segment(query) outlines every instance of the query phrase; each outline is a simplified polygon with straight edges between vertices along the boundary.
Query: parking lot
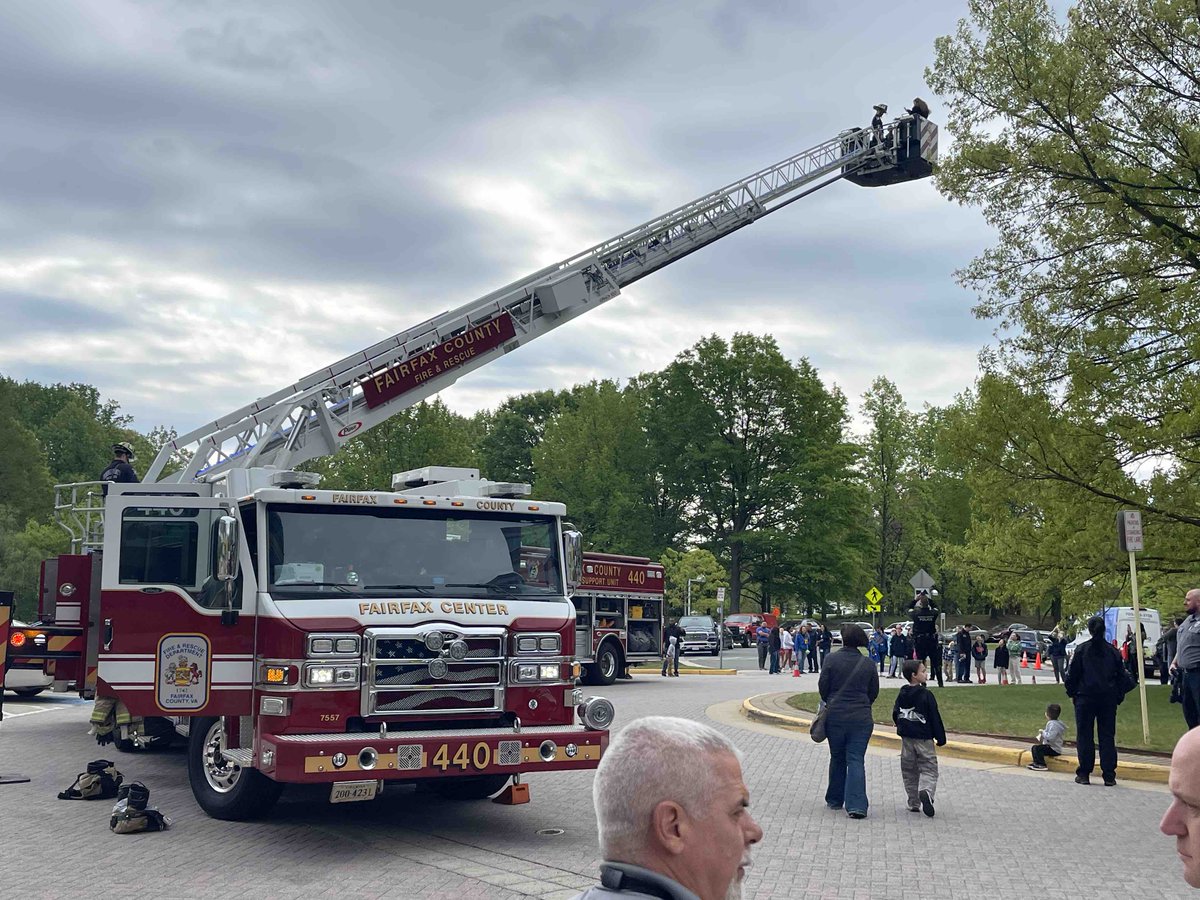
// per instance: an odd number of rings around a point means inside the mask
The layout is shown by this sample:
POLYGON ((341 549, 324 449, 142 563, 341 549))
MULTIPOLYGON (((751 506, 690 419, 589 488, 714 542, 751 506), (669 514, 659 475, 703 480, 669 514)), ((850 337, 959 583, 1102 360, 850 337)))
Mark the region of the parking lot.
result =
MULTIPOLYGON (((89 705, 57 694, 14 703, 10 693, 0 734, 0 770, 28 775, 31 783, 0 786, 0 820, 6 828, 0 877, 29 897, 127 897, 134 886, 184 898, 201 896, 455 898, 569 897, 596 877, 598 852, 588 772, 529 777, 532 803, 512 808, 485 802, 455 803, 409 789, 390 789, 375 802, 329 806, 325 789, 288 789, 272 816, 259 823, 226 823, 206 818, 190 796, 182 750, 125 755, 97 747, 86 734, 89 705), (117 836, 106 828, 111 804, 55 800, 89 760, 108 755, 126 776, 148 784, 152 802, 175 821, 167 833, 117 836)), ((736 676, 643 677, 599 691, 616 701, 618 726, 640 715, 667 713, 705 720, 729 735, 743 751, 753 810, 766 832, 747 880, 747 897, 957 897, 979 890, 998 895, 1034 894, 1046 900, 1142 895, 1151 883, 1156 897, 1186 896, 1172 842, 1156 831, 1168 797, 1160 786, 1079 787, 1070 778, 945 759, 936 819, 910 815, 904 808, 896 755, 872 749, 867 761, 871 816, 859 823, 825 810, 821 800, 828 754, 804 736, 748 722, 738 712, 745 696, 788 688, 796 682, 747 670, 736 676)))

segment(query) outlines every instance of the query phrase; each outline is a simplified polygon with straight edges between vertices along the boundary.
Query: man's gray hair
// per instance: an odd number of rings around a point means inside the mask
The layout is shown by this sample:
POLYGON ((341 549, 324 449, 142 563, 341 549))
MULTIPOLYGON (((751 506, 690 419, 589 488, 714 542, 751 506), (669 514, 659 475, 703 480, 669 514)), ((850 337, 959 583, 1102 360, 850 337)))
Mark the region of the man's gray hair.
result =
POLYGON ((650 825, 652 810, 665 799, 677 802, 692 816, 704 815, 713 801, 713 784, 707 765, 714 755, 731 754, 740 762, 743 756, 726 737, 707 725, 692 720, 674 717, 652 716, 638 719, 629 724, 612 739, 594 777, 593 798, 598 824, 600 846, 604 859, 637 863, 645 846, 644 836, 650 825))

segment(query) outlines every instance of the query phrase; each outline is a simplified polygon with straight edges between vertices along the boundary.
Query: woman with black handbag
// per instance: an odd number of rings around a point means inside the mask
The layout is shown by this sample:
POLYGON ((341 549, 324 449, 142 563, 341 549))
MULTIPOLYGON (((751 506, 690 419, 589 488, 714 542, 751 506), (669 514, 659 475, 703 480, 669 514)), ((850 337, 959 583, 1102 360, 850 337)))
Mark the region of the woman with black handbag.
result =
POLYGON ((872 705, 879 693, 878 672, 870 660, 859 652, 869 644, 866 633, 859 625, 849 624, 842 627, 843 648, 829 656, 821 670, 818 687, 824 707, 822 721, 830 753, 828 783, 825 799, 827 806, 834 810, 845 808, 850 818, 861 819, 866 817, 868 806, 865 779, 865 754, 873 729, 872 705))
POLYGON ((1097 615, 1086 623, 1091 638, 1077 649, 1072 659, 1066 678, 1066 693, 1074 700, 1078 765, 1075 781, 1079 784, 1090 784, 1090 775, 1095 763, 1097 736, 1101 771, 1105 786, 1116 785, 1117 754, 1115 736, 1117 707, 1134 684, 1127 672, 1120 652, 1106 640, 1105 620, 1097 615))

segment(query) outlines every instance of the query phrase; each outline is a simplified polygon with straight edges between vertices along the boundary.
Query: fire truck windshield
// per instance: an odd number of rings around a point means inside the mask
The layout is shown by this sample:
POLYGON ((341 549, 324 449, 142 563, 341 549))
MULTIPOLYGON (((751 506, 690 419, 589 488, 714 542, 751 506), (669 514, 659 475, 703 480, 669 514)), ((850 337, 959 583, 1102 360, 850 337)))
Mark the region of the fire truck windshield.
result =
POLYGON ((525 599, 560 599, 564 596, 560 575, 557 520, 549 516, 473 513, 468 510, 355 508, 280 504, 267 507, 269 585, 274 598, 281 600, 344 596, 347 592, 377 596, 518 597, 525 599))

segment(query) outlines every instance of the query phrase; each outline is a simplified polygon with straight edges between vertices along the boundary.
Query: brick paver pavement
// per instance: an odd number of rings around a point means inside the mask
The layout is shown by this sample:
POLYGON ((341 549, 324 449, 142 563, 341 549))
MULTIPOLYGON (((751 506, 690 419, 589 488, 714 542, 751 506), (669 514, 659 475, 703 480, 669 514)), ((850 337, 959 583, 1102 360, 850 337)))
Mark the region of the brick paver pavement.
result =
MULTIPOLYGON (((5 705, 14 714, 0 729, 0 771, 26 774, 31 784, 0 786, 0 885, 25 897, 123 897, 146 888, 173 898, 239 896, 294 898, 320 897, 455 898, 569 897, 595 878, 598 855, 588 773, 530 776, 532 802, 524 806, 448 802, 413 790, 391 789, 375 803, 329 806, 325 790, 289 788, 270 819, 253 824, 209 820, 196 806, 187 785, 183 751, 115 755, 125 776, 148 783, 152 802, 176 821, 170 833, 116 837, 107 830, 109 804, 58 801, 54 798, 91 759, 106 755, 85 735, 88 705, 61 697, 5 705), (560 836, 537 835, 549 827, 565 829, 560 836)), ((767 833, 748 877, 746 897, 890 898, 1036 895, 1042 900, 1088 897, 1188 897, 1172 841, 1156 831, 1169 797, 1159 786, 1078 787, 1067 777, 944 759, 935 820, 905 811, 896 753, 872 750, 866 759, 871 816, 858 822, 823 808, 827 751, 806 736, 748 722, 737 711, 743 697, 783 688, 780 678, 744 672, 736 677, 645 678, 598 691, 617 702, 617 726, 643 714, 674 714, 710 721, 743 749, 753 811, 767 833)))

